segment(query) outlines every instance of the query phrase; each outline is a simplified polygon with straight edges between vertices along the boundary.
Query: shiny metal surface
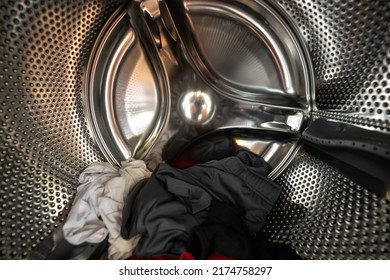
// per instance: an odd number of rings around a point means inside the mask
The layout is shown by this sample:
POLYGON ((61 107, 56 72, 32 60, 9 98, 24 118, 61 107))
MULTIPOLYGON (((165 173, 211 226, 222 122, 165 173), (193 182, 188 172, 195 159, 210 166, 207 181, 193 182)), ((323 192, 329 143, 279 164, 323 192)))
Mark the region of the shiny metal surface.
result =
POLYGON ((106 44, 96 45, 92 52, 91 57, 97 57, 87 67, 86 77, 94 74, 94 79, 87 79, 85 83, 86 92, 92 93, 84 97, 90 127, 97 142, 104 146, 102 150, 106 158, 115 164, 119 164, 120 160, 131 156, 139 138, 150 130, 160 103, 156 81, 151 64, 147 59, 140 42, 133 30, 125 19, 125 13, 117 11, 112 18, 113 26, 107 26, 102 30, 109 33, 101 33, 98 41, 103 40, 106 44))
POLYGON ((309 108, 308 100, 311 100, 312 87, 308 62, 308 56, 298 34, 293 35, 294 30, 288 25, 280 12, 266 2, 242 1, 233 2, 219 1, 171 1, 165 2, 174 20, 181 23, 176 25, 177 33, 183 42, 182 46, 186 54, 191 60, 193 67, 208 85, 221 94, 244 100, 276 105, 309 108))
POLYGON ((91 162, 105 160, 99 149, 95 144, 87 129, 81 96, 84 68, 95 40, 106 21, 118 7, 117 1, 0 1, 0 259, 17 259, 38 258, 49 249, 42 245, 65 220, 75 194, 78 182, 78 174, 91 162))
MULTIPOLYGON (((99 33, 121 35, 113 41, 118 41, 129 33, 130 21, 122 21, 124 29, 120 32, 108 32, 102 27, 114 18, 118 19, 118 1, 95 0, 71 1, 46 0, 39 1, 15 0, 0 2, 0 236, 0 259, 43 258, 49 249, 45 244, 56 228, 60 227, 69 211, 76 190, 78 174, 90 163, 124 156, 120 151, 113 153, 118 144, 89 131, 92 122, 84 111, 85 77, 88 72, 86 67, 94 53, 93 45, 103 46, 99 33), (115 157, 107 154, 108 147, 115 157), (99 141, 109 146, 96 145, 99 141)), ((390 75, 390 62, 388 18, 390 2, 377 0, 339 1, 305 0, 239 1, 252 6, 271 5, 278 15, 288 13, 283 18, 294 35, 297 30, 302 34, 309 49, 315 76, 315 103, 311 115, 389 133, 390 75)), ((283 186, 283 191, 263 231, 273 240, 291 245, 304 259, 390 259, 390 209, 389 198, 379 198, 357 184, 313 153, 303 147, 276 181, 283 186)), ((95 107, 101 113, 107 104, 115 113, 114 123, 125 140, 132 135, 146 135, 153 118, 162 121, 171 113, 154 110, 170 101, 160 93, 163 83, 153 75, 137 75, 133 85, 150 83, 149 95, 138 96, 128 83, 130 73, 121 67, 132 63, 128 61, 115 67, 118 84, 114 82, 112 106, 97 97, 101 105, 95 107), (153 117, 142 117, 142 112, 154 113, 153 117), (129 92, 120 98, 115 92, 129 92)), ((221 52, 214 54, 212 46, 224 46, 228 34, 218 34, 218 24, 226 24, 232 32, 246 28, 242 21, 224 17, 213 19, 203 14, 193 14, 188 18, 193 24, 197 50, 202 62, 214 61, 208 65, 214 77, 220 77, 224 84, 243 91, 241 83, 258 86, 257 81, 219 66, 221 52), (218 42, 211 41, 210 36, 198 36, 206 33, 218 37, 218 42), (207 27, 209 20, 213 26, 207 27)), ((291 140, 289 131, 285 117, 281 121, 275 120, 262 124, 285 131, 256 130, 256 134, 236 138, 237 143, 268 157, 268 161, 275 167, 297 141, 291 140)), ((144 10, 152 12, 146 21, 150 24, 161 15, 163 28, 174 42, 180 39, 166 12, 158 13, 161 8, 149 1, 144 10)), ((153 143, 152 154, 171 136, 167 126, 156 125, 165 129, 158 140, 146 139, 141 143, 153 143)), ((259 74, 266 56, 255 52, 250 67, 259 74)), ((108 58, 112 57, 113 50, 108 47, 100 57, 108 60, 95 65, 95 74, 109 65, 108 58)), ((283 80, 266 73, 258 79, 263 83, 270 81, 279 88, 283 80)), ((156 28, 151 29, 156 47, 164 46, 167 37, 160 38, 156 28)), ((285 110, 268 105, 261 110, 286 117, 285 110)), ((139 44, 139 55, 124 53, 122 60, 138 61, 143 52, 139 44)), ((146 72, 157 67, 158 63, 145 66, 148 70, 141 70, 134 65, 132 72, 146 72)), ((176 65, 168 66, 168 57, 164 62, 166 72, 171 74, 176 65)), ((259 39, 257 47, 270 53, 263 41, 259 39)), ((95 120, 97 124, 105 122, 105 113, 95 120)), ((265 67, 278 71, 272 60, 265 67)), ((96 79, 94 89, 106 81, 96 79)), ((245 44, 231 42, 235 48, 245 44)), ((131 48, 136 48, 137 36, 131 48)), ((234 67, 240 62, 232 59, 234 67)), ((253 31, 251 38, 259 35, 253 31)), ((171 104, 179 104, 175 98, 171 104)), ((277 35, 281 30, 273 30, 277 35)))
POLYGON ((271 241, 289 244, 305 259, 329 260, 328 259, 352 260, 365 259, 377 260, 382 259, 390 259, 390 197, 379 197, 348 178, 341 172, 333 167, 327 162, 319 158, 311 150, 301 149, 290 165, 276 181, 283 187, 281 195, 274 207, 263 230, 265 234, 270 236, 271 241))
POLYGON ((306 40, 311 53, 316 80, 316 112, 323 117, 389 133, 390 99, 390 91, 389 86, 390 74, 389 65, 390 53, 389 49, 390 43, 388 18, 390 9, 390 2, 377 0, 373 1, 364 0, 356 1, 334 1, 278 0, 278 2, 291 17, 298 26, 306 40))
POLYGON ((177 149, 172 153, 178 153, 193 139, 208 134, 237 133, 237 137, 243 137, 241 143, 246 143, 247 137, 254 138, 267 134, 273 135, 277 133, 284 138, 272 142, 273 149, 267 147, 272 143, 264 142, 261 155, 270 160, 274 177, 289 159, 297 145, 300 133, 304 128, 309 118, 311 97, 314 84, 307 55, 301 42, 283 22, 283 17, 279 16, 267 4, 259 4, 252 8, 263 9, 265 18, 257 19, 249 12, 235 6, 216 1, 186 1, 188 15, 180 18, 169 2, 148 0, 144 1, 134 1, 111 18, 96 45, 88 67, 86 87, 87 113, 92 121, 92 130, 107 158, 116 164, 129 157, 147 158, 159 141, 160 135, 168 133, 173 140, 178 133, 180 140, 170 146, 177 149), (180 32, 180 27, 185 24, 187 16, 194 28, 180 32), (196 45, 189 43, 182 36, 193 32, 196 45), (211 65, 206 69, 199 69, 199 64, 204 65, 204 60, 211 65), (107 58, 106 49, 113 49, 107 58), (234 36, 246 40, 231 40, 234 36), (134 64, 139 67, 139 73, 135 71, 134 64), (127 85, 127 86, 115 87, 114 84, 127 85), (280 34, 275 33, 272 28, 279 30, 280 34), (199 51, 199 56, 190 56, 199 51), (189 49, 187 45, 200 49, 189 49), (290 150, 285 148, 288 141, 290 150), (135 131, 133 127, 143 127, 135 131), (189 131, 187 136, 181 131, 189 131))
POLYGON ((199 91, 191 91, 182 95, 179 101, 179 112, 186 122, 196 125, 203 125, 207 123, 212 118, 215 111, 215 105, 212 100, 210 96, 206 93, 202 92, 198 90, 199 91))

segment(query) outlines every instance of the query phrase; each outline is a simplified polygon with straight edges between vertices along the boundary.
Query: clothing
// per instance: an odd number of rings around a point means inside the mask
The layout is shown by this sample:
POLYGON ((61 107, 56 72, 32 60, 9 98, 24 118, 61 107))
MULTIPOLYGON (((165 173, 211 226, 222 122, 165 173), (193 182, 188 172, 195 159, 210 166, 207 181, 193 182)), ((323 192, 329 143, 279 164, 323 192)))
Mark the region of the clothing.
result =
POLYGON ((184 151, 174 158, 168 163, 172 166, 181 169, 190 167, 194 165, 199 164, 205 163, 211 160, 218 160, 229 157, 234 156, 240 148, 236 145, 234 140, 231 136, 223 135, 216 135, 218 136, 209 137, 202 139, 190 144, 184 151))
POLYGON ((146 167, 145 163, 140 160, 130 159, 121 163, 121 167, 115 167, 107 163, 96 162, 89 165, 82 173, 79 177, 79 186, 71 210, 63 227, 64 237, 70 243, 74 245, 78 245, 85 242, 92 243, 101 243, 109 234, 109 240, 108 259, 126 259, 130 257, 134 248, 138 243, 140 236, 135 235, 129 240, 124 240, 120 235, 120 229, 122 218, 122 211, 125 199, 132 188, 137 182, 150 176, 151 172, 146 167))
POLYGON ((129 211, 123 215, 121 234, 126 240, 141 233, 142 237, 134 251, 134 256, 150 256, 166 254, 181 255, 190 241, 190 230, 205 221, 207 217, 209 207, 213 198, 222 201, 240 209, 243 213, 242 217, 244 228, 247 233, 254 233, 259 231, 265 223, 265 218, 272 208, 281 191, 281 187, 269 180, 266 176, 268 172, 268 166, 262 158, 248 151, 240 150, 235 156, 202 164, 196 165, 186 169, 180 170, 166 164, 160 164, 153 173, 149 180, 143 182, 137 193, 131 192, 126 200, 125 211, 129 211))
POLYGON ((162 156, 164 148, 167 144, 168 143, 170 138, 172 137, 174 132, 167 130, 167 131, 163 133, 157 141, 152 150, 147 154, 145 159, 144 160, 147 165, 148 169, 152 171, 162 162, 164 161, 163 157, 162 156))
POLYGON ((194 257, 196 259, 206 259, 214 252, 218 252, 227 257, 234 259, 252 259, 253 257, 249 238, 245 232, 242 222, 240 209, 238 209, 226 203, 214 199, 211 203, 207 218, 205 222, 195 227, 191 231, 190 243, 187 249, 194 257))
MULTIPOLYGON (((179 256, 165 255, 156 256, 144 257, 139 257, 135 256, 131 257, 131 260, 194 260, 196 259, 191 253, 186 251, 179 256)), ((207 258, 207 260, 234 260, 231 258, 223 255, 218 252, 213 252, 207 258)))

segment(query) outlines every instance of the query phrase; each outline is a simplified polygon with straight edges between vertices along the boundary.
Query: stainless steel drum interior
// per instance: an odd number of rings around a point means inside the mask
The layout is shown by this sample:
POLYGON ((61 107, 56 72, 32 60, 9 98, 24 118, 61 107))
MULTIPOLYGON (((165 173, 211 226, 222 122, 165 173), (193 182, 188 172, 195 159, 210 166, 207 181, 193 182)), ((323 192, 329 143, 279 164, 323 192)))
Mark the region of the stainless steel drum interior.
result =
MULTIPOLYGON (((193 50, 182 46, 192 46, 180 32, 183 19, 174 20, 168 7, 161 9, 162 1, 149 0, 121 7, 106 23, 92 50, 85 76, 86 115, 94 137, 107 159, 115 165, 129 157, 144 158, 157 146, 164 146, 161 139, 168 138, 176 153, 194 138, 207 134, 232 133, 237 143, 259 153, 267 159, 273 169, 271 176, 276 176, 293 155, 298 145, 299 136, 309 119, 314 86, 314 76, 303 41, 276 11, 264 3, 253 5, 252 10, 245 10, 232 3, 228 4, 217 1, 188 1, 186 6, 190 28, 182 34, 193 33, 197 46, 193 45, 193 50), (260 13, 265 16, 259 18, 254 17, 260 13), (168 23, 173 29, 166 30, 168 23), (183 131, 189 131, 186 136, 183 131)), ((252 2, 242 1, 246 6, 252 2)))
POLYGON ((388 23, 390 5, 389 1, 251 0, 227 1, 183 1, 183 7, 174 7, 170 1, 110 1, 94 0, 72 1, 15 0, 0 2, 0 138, 0 259, 35 259, 42 253, 44 243, 65 220, 76 192, 78 175, 90 162, 105 161, 116 164, 129 157, 145 158, 169 141, 174 142, 180 132, 196 127, 186 139, 222 134, 232 135, 237 143, 263 156, 272 167, 271 177, 284 188, 263 230, 273 241, 288 244, 304 259, 390 259, 390 200, 370 191, 330 164, 314 150, 302 145, 301 134, 312 121, 321 118, 347 124, 388 135, 390 131, 390 35, 388 23))

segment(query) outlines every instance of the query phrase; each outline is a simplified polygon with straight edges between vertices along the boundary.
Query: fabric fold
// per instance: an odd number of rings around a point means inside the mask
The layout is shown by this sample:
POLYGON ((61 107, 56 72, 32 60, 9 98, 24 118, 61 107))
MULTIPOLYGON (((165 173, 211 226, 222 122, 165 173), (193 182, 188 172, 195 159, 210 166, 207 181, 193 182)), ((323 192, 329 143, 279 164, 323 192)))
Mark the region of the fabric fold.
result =
POLYGON ((133 254, 137 256, 152 256, 165 254, 174 255, 179 255, 183 253, 190 240, 190 230, 205 221, 207 216, 209 207, 212 199, 224 202, 242 211, 243 225, 247 233, 251 234, 260 231, 264 224, 266 215, 270 212, 282 188, 267 178, 268 165, 261 157, 246 150, 240 150, 235 156, 196 165, 186 169, 177 169, 165 163, 160 164, 154 171, 150 178, 130 201, 131 205, 131 212, 122 215, 127 218, 122 220, 122 236, 126 239, 141 234, 141 238, 133 254))
POLYGON ((92 243, 100 243, 108 236, 109 246, 108 259, 126 259, 130 257, 134 248, 137 244, 141 236, 135 236, 130 240, 126 240, 121 237, 120 231, 122 220, 122 214, 125 200, 128 194, 135 184, 141 180, 149 177, 151 173, 147 168, 145 162, 141 160, 130 159, 122 162, 120 167, 116 167, 104 162, 98 162, 90 164, 79 176, 79 186, 71 210, 63 227, 64 236, 67 241, 74 245, 79 245, 85 242, 92 243))

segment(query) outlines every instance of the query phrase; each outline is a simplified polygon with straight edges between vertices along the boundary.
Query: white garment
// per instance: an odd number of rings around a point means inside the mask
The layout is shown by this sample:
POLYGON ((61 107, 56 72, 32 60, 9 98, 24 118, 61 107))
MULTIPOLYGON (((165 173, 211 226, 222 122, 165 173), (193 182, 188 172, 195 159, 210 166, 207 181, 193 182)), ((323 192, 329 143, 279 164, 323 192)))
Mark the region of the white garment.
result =
POLYGON ((140 180, 150 177, 151 173, 147 168, 145 162, 141 160, 130 159, 123 162, 119 168, 103 162, 98 162, 90 164, 82 173, 79 177, 79 186, 71 210, 63 227, 64 236, 67 241, 75 246, 85 242, 94 243, 100 243, 109 235, 108 243, 109 242, 108 259, 126 259, 130 257, 139 240, 140 236, 136 236, 129 240, 126 240, 121 237, 120 232, 124 202, 129 192, 140 180))
POLYGON ((145 161, 147 165, 148 169, 154 171, 157 167, 159 164, 163 162, 162 156, 163 150, 165 146, 169 140, 175 133, 176 132, 172 130, 168 130, 168 131, 163 133, 160 137, 150 153, 146 156, 145 161))

